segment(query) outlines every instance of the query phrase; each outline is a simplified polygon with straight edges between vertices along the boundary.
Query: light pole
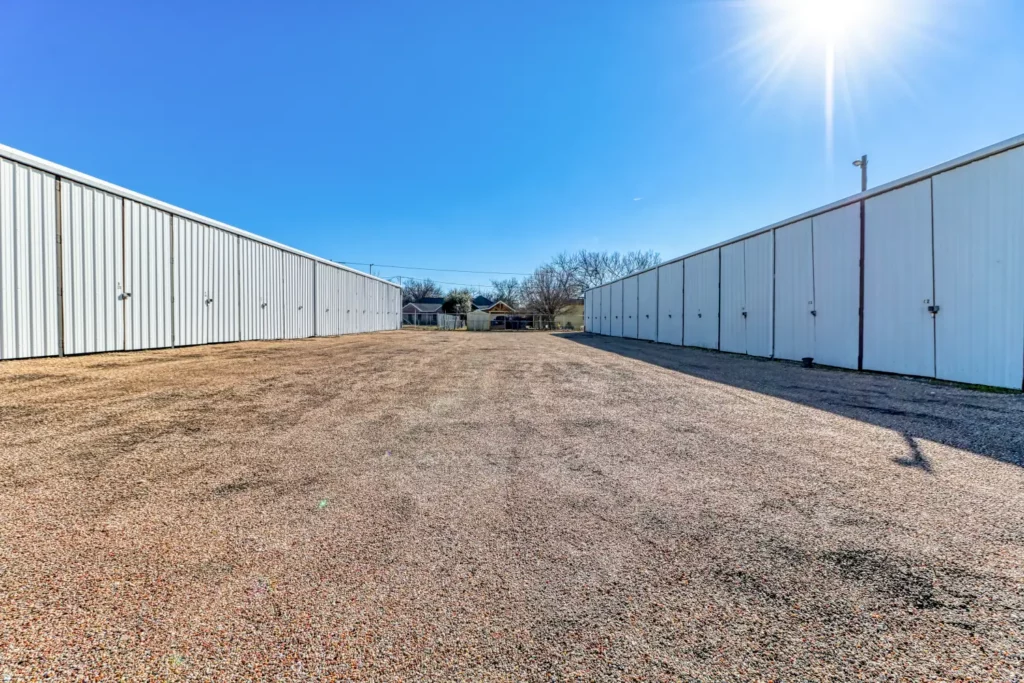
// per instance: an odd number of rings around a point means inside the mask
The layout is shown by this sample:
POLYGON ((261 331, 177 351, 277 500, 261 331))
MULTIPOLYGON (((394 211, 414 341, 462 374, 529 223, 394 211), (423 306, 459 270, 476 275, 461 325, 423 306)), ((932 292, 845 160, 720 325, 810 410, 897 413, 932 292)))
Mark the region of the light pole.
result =
POLYGON ((867 155, 863 155, 860 159, 853 162, 854 166, 860 167, 861 171, 861 192, 867 191, 867 177, 868 159, 867 155))

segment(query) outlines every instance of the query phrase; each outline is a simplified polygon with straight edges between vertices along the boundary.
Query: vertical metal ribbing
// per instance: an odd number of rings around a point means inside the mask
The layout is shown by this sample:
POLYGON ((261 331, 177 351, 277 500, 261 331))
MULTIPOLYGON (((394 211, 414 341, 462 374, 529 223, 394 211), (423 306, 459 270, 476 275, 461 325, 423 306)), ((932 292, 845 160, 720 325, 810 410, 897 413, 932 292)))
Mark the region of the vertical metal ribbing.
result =
POLYGON ((777 252, 777 239, 776 241, 777 230, 771 230, 772 248, 772 316, 771 331, 771 353, 770 358, 775 359, 776 330, 776 309, 777 289, 776 274, 777 252))
MULTIPOLYGON (((935 214, 934 207, 934 177, 929 179, 930 202, 931 243, 932 265, 932 285, 933 289, 931 302, 932 306, 938 305, 936 298, 935 255, 935 225, 934 218, 935 214)), ((933 328, 933 377, 937 377, 937 357, 938 353, 937 338, 937 317, 934 313, 932 316, 933 328)))
POLYGON ((863 199, 860 203, 860 250, 859 273, 859 329, 857 370, 863 370, 864 340, 864 317, 865 295, 865 237, 866 233, 865 226, 866 213, 865 212, 866 204, 863 199))
MULTIPOLYGON (((721 274, 721 270, 722 256, 721 258, 722 249, 718 248, 718 273, 719 277, 718 288, 718 329, 716 349, 720 351, 721 349, 721 321, 722 317, 721 306, 721 285, 722 279, 721 274)), ((745 334, 745 325, 744 327, 744 336, 745 334)), ((685 316, 684 318, 684 326, 685 324, 685 316)))
POLYGON ((122 277, 121 297, 122 315, 122 346, 121 350, 127 350, 127 333, 129 323, 127 313, 127 295, 131 295, 128 291, 128 274, 126 265, 127 261, 127 247, 126 234, 127 226, 125 205, 127 200, 121 197, 122 228, 121 235, 122 277))
POLYGON ((170 344, 173 349, 176 343, 175 324, 176 321, 175 308, 176 299, 175 294, 175 286, 176 282, 175 273, 175 263, 174 216, 170 214, 168 223, 169 235, 169 252, 170 272, 169 276, 170 290, 170 311, 171 339, 170 344))
POLYGON ((57 292, 57 319, 58 355, 62 357, 65 355, 64 326, 63 283, 63 262, 62 197, 62 179, 57 175, 55 183, 56 213, 55 217, 56 227, 56 270, 57 292))

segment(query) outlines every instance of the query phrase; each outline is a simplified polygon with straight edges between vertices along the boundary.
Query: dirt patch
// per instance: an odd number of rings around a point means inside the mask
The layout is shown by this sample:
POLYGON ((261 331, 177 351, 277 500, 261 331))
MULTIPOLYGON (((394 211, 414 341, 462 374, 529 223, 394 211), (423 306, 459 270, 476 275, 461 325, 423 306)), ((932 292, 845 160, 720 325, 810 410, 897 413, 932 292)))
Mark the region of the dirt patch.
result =
POLYGON ((359 680, 729 680, 864 678, 1010 680, 1024 668, 1024 467, 1024 401, 1020 395, 980 393, 899 378, 852 374, 639 342, 574 335, 400 332, 291 342, 252 343, 0 364, 0 602, 0 676, 13 681, 52 678, 359 680))

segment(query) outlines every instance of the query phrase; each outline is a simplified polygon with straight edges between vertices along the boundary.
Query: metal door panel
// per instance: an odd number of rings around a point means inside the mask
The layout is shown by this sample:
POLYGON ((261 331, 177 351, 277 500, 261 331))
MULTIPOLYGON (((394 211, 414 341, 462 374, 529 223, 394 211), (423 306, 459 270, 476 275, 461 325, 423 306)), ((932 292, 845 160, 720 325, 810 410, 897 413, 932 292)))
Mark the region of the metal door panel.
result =
MULTIPOLYGON (((745 298, 746 294, 745 271, 745 242, 737 242, 721 248, 721 277, 720 294, 721 298, 720 347, 723 352, 747 353, 746 326, 746 312, 745 298)), ((689 319, 687 325, 691 324, 689 319)))
POLYGON ((124 346, 123 259, 123 199, 68 181, 61 181, 61 205, 64 329, 65 354, 75 354, 122 350, 124 346))
POLYGON ((797 360, 814 355, 814 321, 811 312, 814 308, 814 296, 812 231, 811 218, 775 230, 775 316, 774 329, 775 345, 774 358, 797 360))
POLYGON ((715 249, 686 259, 685 264, 685 304, 684 345, 715 349, 719 346, 719 250, 715 249))
POLYGON ((934 303, 933 275, 931 184, 930 179, 867 200, 865 208, 864 344, 863 369, 933 377, 935 373, 935 323, 928 309, 934 303))
POLYGON ((831 366, 856 369, 858 364, 860 287, 860 209, 858 204, 853 204, 813 217, 814 287, 815 362, 831 366))
POLYGON ((647 340, 657 341, 658 311, 658 270, 652 270, 639 274, 638 279, 638 317, 639 321, 638 330, 638 338, 647 340))
POLYGON ((679 345, 683 345, 683 320, 684 300, 683 283, 684 265, 681 260, 658 268, 658 342, 679 345))
POLYGON ((623 337, 623 284, 621 280, 610 284, 611 304, 611 336, 623 337))
POLYGON ((172 237, 172 223, 170 214, 130 200, 124 200, 124 211, 125 347, 128 351, 169 347, 173 344, 172 329, 171 251, 172 237))
POLYGON ((748 355, 767 357, 771 356, 773 344, 774 238, 770 232, 744 240, 745 294, 744 299, 745 311, 746 351, 748 355))
POLYGON ((636 339, 638 336, 638 277, 634 276, 623 280, 623 337, 636 339))
POLYGON ((1020 389, 1024 380, 1024 148, 1017 148, 933 177, 934 228, 935 304, 940 307, 936 319, 936 370, 939 379, 1020 389))

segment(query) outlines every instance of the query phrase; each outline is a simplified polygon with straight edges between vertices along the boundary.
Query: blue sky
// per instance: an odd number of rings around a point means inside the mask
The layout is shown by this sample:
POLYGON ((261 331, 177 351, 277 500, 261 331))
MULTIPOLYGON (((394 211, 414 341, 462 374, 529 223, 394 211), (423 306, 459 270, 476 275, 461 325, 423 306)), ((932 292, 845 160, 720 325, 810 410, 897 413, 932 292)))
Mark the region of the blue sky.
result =
MULTIPOLYGON (((838 54, 833 148, 826 145, 823 51, 813 44, 757 87, 781 51, 776 43, 751 41, 766 28, 761 0, 533 2, 265 2, 83 3, 5 0, 0 55, 0 142, 326 257, 353 262, 527 272, 560 250, 655 249, 666 259, 856 192, 860 177, 849 161, 868 152, 873 186, 1024 132, 1024 3, 1007 0, 893 0, 903 13, 871 31, 879 44, 846 48, 838 54)), ((491 276, 382 268, 376 274, 429 275, 442 282, 486 284, 491 276)))

